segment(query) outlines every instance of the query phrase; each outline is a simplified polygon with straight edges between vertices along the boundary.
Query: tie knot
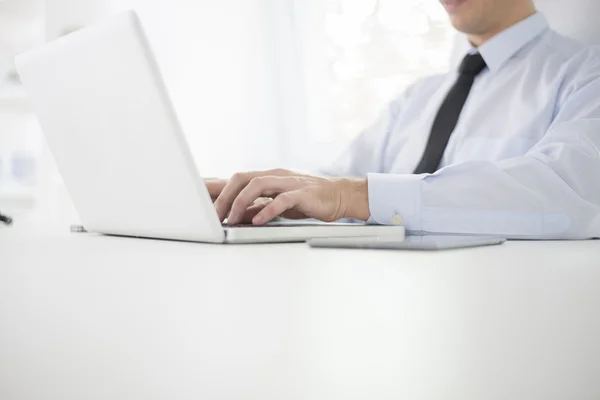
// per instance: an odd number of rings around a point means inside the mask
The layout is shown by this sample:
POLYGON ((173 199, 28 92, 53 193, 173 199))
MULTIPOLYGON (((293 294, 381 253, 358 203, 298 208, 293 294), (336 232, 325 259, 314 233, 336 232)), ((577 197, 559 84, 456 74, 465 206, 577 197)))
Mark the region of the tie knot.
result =
POLYGON ((473 78, 480 74, 487 66, 483 58, 480 53, 471 54, 466 56, 463 60, 461 65, 459 71, 461 75, 466 75, 473 78))

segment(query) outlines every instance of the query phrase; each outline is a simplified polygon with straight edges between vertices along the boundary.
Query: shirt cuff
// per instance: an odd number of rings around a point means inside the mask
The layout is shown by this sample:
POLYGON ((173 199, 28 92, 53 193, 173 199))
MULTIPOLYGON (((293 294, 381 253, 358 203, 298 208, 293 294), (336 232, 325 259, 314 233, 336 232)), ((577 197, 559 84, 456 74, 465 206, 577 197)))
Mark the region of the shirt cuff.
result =
POLYGON ((369 222, 375 222, 382 225, 404 225, 408 231, 422 231, 421 210, 422 210, 421 197, 421 192, 422 182, 426 175, 368 174, 369 203, 371 218, 369 222))

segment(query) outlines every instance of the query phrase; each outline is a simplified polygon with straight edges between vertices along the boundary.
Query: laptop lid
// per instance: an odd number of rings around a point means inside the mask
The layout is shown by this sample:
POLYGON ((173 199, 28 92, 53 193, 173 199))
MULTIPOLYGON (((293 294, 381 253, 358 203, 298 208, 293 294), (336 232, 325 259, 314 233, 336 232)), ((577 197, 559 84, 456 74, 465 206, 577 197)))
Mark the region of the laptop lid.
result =
POLYGON ((107 234, 222 243, 225 235, 205 185, 198 173, 169 98, 156 62, 135 11, 128 11, 99 24, 70 34, 46 45, 17 57, 15 63, 51 150, 83 224, 88 230, 107 234))

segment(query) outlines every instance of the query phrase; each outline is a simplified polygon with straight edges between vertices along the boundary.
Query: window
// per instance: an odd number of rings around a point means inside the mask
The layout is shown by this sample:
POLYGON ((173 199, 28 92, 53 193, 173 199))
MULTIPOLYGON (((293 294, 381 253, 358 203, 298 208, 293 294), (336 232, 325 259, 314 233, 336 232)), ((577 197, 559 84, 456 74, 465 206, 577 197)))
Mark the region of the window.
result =
POLYGON ((295 9, 299 39, 306 108, 305 113, 307 138, 302 142, 307 146, 325 149, 318 162, 328 162, 333 157, 332 152, 350 140, 373 121, 390 100, 420 78, 448 71, 455 33, 442 6, 435 0, 298 0, 295 9))
POLYGON ((436 0, 275 0, 173 0, 169 1, 109 0, 113 11, 134 6, 140 13, 156 50, 193 152, 203 174, 226 176, 238 170, 283 167, 312 170, 331 161, 351 139, 373 121, 389 100, 421 77, 446 72, 448 68, 454 33, 444 9, 436 0))

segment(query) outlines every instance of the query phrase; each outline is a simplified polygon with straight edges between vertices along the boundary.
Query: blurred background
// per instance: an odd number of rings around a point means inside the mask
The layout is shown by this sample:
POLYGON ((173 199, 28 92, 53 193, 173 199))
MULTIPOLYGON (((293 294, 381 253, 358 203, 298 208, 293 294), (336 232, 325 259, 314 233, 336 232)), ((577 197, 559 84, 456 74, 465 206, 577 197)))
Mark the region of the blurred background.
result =
POLYGON ((349 141, 371 123, 389 100, 422 76, 445 72, 448 68, 454 33, 443 10, 436 0, 0 0, 0 210, 18 217, 66 223, 76 222, 77 217, 12 64, 14 55, 121 11, 131 8, 137 10, 147 31, 202 175, 226 177, 237 171, 280 167, 310 170, 332 162, 349 141))

